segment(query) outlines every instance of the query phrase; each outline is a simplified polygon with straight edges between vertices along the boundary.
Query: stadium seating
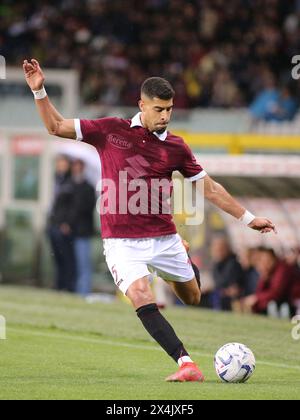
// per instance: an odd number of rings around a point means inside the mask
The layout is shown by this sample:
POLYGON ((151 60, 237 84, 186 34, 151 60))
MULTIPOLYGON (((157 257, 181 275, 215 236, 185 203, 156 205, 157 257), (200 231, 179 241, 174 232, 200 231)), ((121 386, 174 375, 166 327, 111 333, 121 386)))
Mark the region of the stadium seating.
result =
MULTIPOLYGON (((177 91, 177 106, 182 108, 208 106, 229 108, 248 105, 263 88, 265 74, 271 71, 279 84, 290 81, 292 68, 291 57, 299 52, 299 2, 292 0, 287 2, 264 0, 246 1, 234 0, 230 2, 215 0, 204 1, 168 0, 126 1, 120 0, 86 1, 54 1, 46 0, 41 4, 21 0, 17 2, 2 0, 0 11, 0 54, 6 57, 9 65, 20 65, 25 56, 38 58, 43 66, 64 69, 70 68, 78 69, 81 75, 81 93, 86 103, 100 103, 108 105, 135 105, 141 81, 149 75, 164 75, 172 81, 177 91)), ((294 93, 299 93, 299 84, 295 85, 294 93)))

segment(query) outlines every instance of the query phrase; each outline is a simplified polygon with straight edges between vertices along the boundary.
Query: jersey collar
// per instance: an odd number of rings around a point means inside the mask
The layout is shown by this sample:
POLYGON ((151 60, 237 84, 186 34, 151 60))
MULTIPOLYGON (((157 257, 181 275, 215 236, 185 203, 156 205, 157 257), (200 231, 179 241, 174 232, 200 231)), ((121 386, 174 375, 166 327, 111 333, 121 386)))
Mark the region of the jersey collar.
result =
MULTIPOLYGON (((141 120, 141 113, 137 113, 132 119, 131 124, 131 128, 138 127, 143 127, 141 120)), ((153 133, 158 139, 162 141, 166 141, 168 134, 167 130, 161 134, 159 134, 156 132, 153 133)))

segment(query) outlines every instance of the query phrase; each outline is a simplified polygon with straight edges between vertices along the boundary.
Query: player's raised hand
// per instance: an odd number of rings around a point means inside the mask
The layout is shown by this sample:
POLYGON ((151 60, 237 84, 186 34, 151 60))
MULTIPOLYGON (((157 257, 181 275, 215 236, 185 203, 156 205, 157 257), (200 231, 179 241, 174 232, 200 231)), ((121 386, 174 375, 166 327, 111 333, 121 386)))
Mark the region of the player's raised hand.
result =
POLYGON ((31 89, 31 90, 36 91, 40 90, 44 87, 45 77, 43 72, 41 69, 39 64, 37 60, 33 59, 30 62, 26 60, 25 60, 23 64, 23 68, 25 76, 27 83, 31 89))
POLYGON ((262 234, 269 233, 273 232, 277 234, 277 230, 275 225, 269 220, 265 218, 255 218, 254 221, 248 226, 252 229, 261 232, 262 234))

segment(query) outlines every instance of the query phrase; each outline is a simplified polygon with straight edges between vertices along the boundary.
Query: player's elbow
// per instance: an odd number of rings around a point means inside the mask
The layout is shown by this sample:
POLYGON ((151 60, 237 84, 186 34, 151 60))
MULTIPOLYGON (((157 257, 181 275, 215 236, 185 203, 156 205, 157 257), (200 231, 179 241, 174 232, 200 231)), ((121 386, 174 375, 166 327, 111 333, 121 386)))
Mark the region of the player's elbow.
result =
POLYGON ((59 136, 59 131, 60 133, 59 127, 60 129, 58 121, 57 123, 56 123, 52 125, 47 126, 47 130, 49 135, 54 136, 59 136))
POLYGON ((205 198, 213 202, 219 195, 220 189, 221 185, 215 182, 211 182, 204 190, 205 198))
POLYGON ((71 130, 68 126, 67 120, 63 120, 59 121, 56 121, 49 125, 47 128, 50 135, 62 138, 66 138, 75 139, 76 137, 73 132, 75 130, 71 130))
POLYGON ((57 138, 58 135, 56 131, 57 130, 50 129, 48 128, 47 130, 49 135, 54 136, 56 136, 57 138))
POLYGON ((210 201, 213 201, 213 197, 215 196, 215 193, 211 192, 213 191, 207 190, 205 192, 205 198, 210 201))
POLYGON ((76 140, 77 136, 74 125, 74 120, 68 120, 62 119, 64 120, 57 121, 52 124, 48 127, 48 132, 49 134, 60 138, 67 139, 71 139, 76 140))

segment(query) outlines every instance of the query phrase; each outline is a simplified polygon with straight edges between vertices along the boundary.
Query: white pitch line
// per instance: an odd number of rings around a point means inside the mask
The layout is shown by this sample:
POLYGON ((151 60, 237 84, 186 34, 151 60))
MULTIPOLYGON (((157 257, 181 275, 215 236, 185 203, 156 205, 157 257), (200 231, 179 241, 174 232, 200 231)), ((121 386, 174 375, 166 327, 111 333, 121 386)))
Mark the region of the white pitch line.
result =
MULTIPOLYGON (((70 340, 75 341, 92 344, 101 344, 110 346, 130 348, 139 350, 164 351, 158 347, 134 344, 124 343, 119 342, 100 339, 95 339, 84 337, 74 336, 70 335, 56 334, 48 333, 36 332, 29 330, 14 328, 9 328, 8 333, 9 335, 9 331, 38 337, 44 337, 56 339, 70 340)), ((284 364, 279 364, 270 362, 262 361, 257 361, 257 365, 263 365, 282 369, 291 370, 296 370, 300 371, 300 366, 295 366, 284 364)), ((212 355, 195 351, 191 353, 196 356, 208 358, 212 358, 212 355)))

